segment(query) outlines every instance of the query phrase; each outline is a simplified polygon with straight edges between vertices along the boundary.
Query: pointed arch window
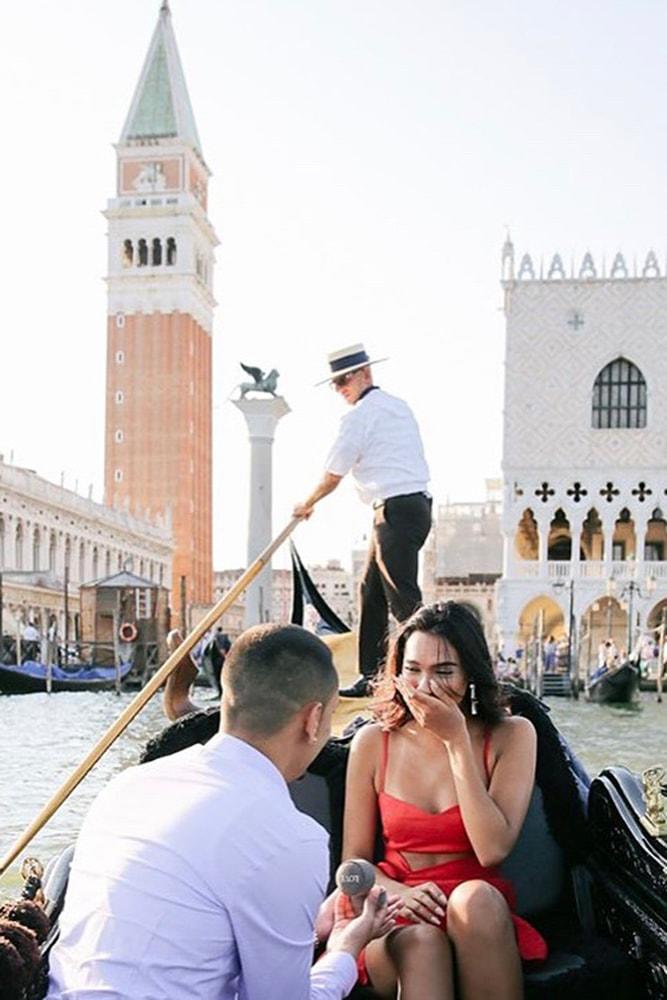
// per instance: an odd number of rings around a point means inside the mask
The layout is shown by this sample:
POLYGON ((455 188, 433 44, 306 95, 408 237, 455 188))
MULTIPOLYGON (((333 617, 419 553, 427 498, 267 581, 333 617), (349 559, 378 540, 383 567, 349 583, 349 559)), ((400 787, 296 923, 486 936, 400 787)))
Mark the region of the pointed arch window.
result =
POLYGON ((647 388, 644 376, 636 365, 621 356, 610 363, 598 374, 593 387, 592 416, 592 427, 596 429, 607 429, 642 428, 646 426, 647 418, 647 388))

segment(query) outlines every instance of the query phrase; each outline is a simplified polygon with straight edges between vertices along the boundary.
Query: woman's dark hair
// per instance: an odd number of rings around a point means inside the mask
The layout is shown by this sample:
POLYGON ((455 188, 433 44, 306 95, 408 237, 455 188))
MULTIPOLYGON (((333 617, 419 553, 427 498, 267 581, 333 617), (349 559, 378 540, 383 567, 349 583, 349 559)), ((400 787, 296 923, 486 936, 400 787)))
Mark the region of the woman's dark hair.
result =
MULTIPOLYGON (((416 632, 430 633, 448 642, 456 651, 469 682, 474 682, 478 717, 483 724, 494 725, 506 715, 498 681, 495 676, 487 643, 477 609, 464 602, 447 601, 419 608, 411 617, 401 624, 391 643, 383 673, 377 684, 374 714, 385 729, 396 729, 413 717, 395 685, 395 678, 402 672, 405 646, 409 637, 416 632)), ((465 715, 471 715, 471 698, 469 688, 460 706, 465 715)))

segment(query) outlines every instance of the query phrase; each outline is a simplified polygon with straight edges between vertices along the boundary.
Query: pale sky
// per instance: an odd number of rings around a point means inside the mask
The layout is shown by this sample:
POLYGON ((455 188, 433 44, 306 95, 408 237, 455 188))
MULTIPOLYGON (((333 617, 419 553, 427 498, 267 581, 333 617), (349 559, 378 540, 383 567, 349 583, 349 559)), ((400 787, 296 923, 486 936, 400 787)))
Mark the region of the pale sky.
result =
MULTIPOLYGON (((391 356, 377 371, 378 383, 409 401, 420 421, 437 501, 483 499, 485 477, 499 474, 501 462, 504 329, 499 281, 500 251, 508 224, 518 253, 580 259, 586 250, 609 263, 618 249, 642 262, 649 248, 665 259, 664 194, 667 6, 657 0, 583 0, 579 4, 516 0, 171 0, 173 22, 206 161, 213 172, 208 211, 218 234, 214 339, 214 563, 217 569, 245 564, 249 456, 244 421, 227 399, 242 376, 238 361, 281 370, 280 388, 293 412, 279 425, 274 454, 274 525, 277 531, 317 478, 344 406, 327 387, 313 388, 326 373, 326 352, 362 340, 373 356, 391 356)), ((47 477, 102 498, 106 313, 106 222, 100 213, 115 190, 114 151, 158 15, 159 0, 33 0, 4 6, 0 42, 0 92, 3 96, 2 318, 0 452, 47 477)), ((348 554, 370 519, 346 482, 298 532, 297 542, 307 563, 348 554)))

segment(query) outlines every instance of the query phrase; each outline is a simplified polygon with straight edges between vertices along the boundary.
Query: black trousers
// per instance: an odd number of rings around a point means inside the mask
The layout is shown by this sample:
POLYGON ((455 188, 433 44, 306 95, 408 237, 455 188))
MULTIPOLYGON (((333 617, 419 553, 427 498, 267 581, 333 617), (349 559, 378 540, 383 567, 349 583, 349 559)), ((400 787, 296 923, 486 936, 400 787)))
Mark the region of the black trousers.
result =
POLYGON ((389 610, 399 622, 407 619, 421 603, 421 592, 417 581, 418 571, 418 556, 431 528, 431 499, 422 493, 391 497, 374 510, 374 520, 368 557, 361 585, 361 609, 359 631, 359 662, 361 673, 368 678, 374 676, 385 657, 389 610))

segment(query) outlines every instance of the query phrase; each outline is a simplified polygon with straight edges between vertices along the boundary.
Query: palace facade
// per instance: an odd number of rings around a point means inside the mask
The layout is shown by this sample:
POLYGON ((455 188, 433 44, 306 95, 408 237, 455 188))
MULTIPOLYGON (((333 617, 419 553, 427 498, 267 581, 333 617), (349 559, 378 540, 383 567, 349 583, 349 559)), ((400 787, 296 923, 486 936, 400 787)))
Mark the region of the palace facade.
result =
POLYGON ((527 253, 516 264, 513 245, 508 239, 503 249, 502 278, 506 324, 505 400, 503 442, 503 574, 497 588, 499 645, 509 655, 535 637, 572 635, 582 663, 594 661, 599 643, 611 635, 620 649, 628 650, 644 635, 655 635, 667 606, 667 359, 667 274, 652 251, 638 267, 617 253, 609 267, 587 255, 567 268, 557 253, 547 267, 536 265, 527 253))
POLYGON ((2 578, 2 633, 13 636, 29 622, 33 622, 43 638, 54 623, 61 638, 65 633, 65 566, 68 570, 68 635, 76 637, 80 585, 109 576, 125 568, 169 589, 171 585, 172 541, 168 517, 150 523, 125 511, 110 509, 73 491, 47 481, 31 470, 7 464, 0 455, 0 571, 2 578))

